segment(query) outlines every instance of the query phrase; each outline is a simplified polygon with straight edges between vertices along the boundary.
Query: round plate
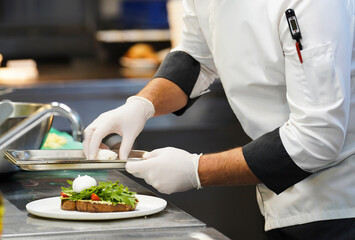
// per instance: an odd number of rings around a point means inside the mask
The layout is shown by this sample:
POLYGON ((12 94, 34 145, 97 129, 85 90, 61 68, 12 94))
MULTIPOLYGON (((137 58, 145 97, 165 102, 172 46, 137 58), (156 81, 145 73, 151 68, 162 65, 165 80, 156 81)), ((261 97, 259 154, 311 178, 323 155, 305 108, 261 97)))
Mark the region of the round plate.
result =
POLYGON ((164 199, 159 198, 151 196, 143 195, 136 195, 139 201, 137 206, 134 211, 119 212, 99 213, 94 213, 74 211, 67 211, 61 209, 61 201, 60 197, 54 197, 37 200, 29 203, 26 206, 27 211, 32 214, 42 217, 59 219, 78 220, 106 220, 115 219, 130 218, 149 215, 162 211, 166 207, 167 203, 164 199))

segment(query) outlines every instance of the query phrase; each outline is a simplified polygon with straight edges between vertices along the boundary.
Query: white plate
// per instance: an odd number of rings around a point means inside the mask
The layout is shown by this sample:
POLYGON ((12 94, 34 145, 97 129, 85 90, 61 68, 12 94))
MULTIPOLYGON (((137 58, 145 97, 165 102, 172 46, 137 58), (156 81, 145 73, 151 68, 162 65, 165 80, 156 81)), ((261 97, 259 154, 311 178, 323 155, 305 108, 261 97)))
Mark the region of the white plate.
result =
POLYGON ((32 214, 35 215, 48 218, 62 219, 77 220, 105 220, 116 219, 129 218, 150 215, 162 211, 166 207, 167 203, 164 199, 159 198, 151 196, 143 195, 136 195, 139 201, 135 211, 120 212, 98 213, 94 213, 74 211, 67 211, 61 209, 61 201, 60 197, 54 197, 37 200, 29 203, 26 206, 27 211, 32 214))

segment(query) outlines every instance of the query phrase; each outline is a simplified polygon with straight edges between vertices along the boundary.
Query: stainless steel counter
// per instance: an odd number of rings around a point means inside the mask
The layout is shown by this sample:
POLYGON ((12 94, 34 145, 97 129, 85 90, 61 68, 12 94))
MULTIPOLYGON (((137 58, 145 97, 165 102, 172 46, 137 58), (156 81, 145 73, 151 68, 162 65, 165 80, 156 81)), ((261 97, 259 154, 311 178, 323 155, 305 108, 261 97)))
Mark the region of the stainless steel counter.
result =
POLYGON ((73 221, 50 219, 35 216, 28 213, 25 208, 26 204, 32 201, 43 198, 59 196, 61 190, 61 186, 68 186, 65 180, 75 178, 78 174, 83 175, 87 174, 100 181, 112 180, 113 181, 119 180, 122 184, 128 186, 131 190, 140 194, 153 195, 153 193, 116 170, 100 170, 95 171, 61 171, 39 172, 18 172, 0 183, 0 190, 3 194, 5 199, 5 215, 3 220, 4 224, 3 229, 3 239, 63 239, 63 235, 68 236, 72 239, 165 239, 228 239, 214 229, 206 228, 205 224, 197 219, 168 203, 167 207, 162 212, 149 216, 126 219, 102 221, 73 221))

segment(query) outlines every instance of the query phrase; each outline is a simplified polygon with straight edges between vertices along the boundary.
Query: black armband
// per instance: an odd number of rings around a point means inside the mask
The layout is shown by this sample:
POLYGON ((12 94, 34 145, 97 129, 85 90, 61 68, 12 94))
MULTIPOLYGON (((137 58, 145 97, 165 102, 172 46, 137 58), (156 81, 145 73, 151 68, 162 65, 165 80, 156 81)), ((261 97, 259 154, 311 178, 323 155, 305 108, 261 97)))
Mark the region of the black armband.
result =
POLYGON ((173 82, 181 88, 189 98, 187 105, 183 108, 175 112, 176 115, 181 115, 194 103, 196 99, 190 99, 190 95, 195 85, 197 80, 200 73, 200 63, 188 54, 182 51, 175 51, 169 53, 164 60, 155 74, 153 78, 164 78, 172 82, 173 82))
POLYGON ((305 171, 295 164, 295 163, 291 158, 284 147, 279 134, 279 127, 273 131, 266 134, 245 145, 242 149, 246 162, 251 170, 269 189, 278 194, 311 175, 310 172, 305 171))

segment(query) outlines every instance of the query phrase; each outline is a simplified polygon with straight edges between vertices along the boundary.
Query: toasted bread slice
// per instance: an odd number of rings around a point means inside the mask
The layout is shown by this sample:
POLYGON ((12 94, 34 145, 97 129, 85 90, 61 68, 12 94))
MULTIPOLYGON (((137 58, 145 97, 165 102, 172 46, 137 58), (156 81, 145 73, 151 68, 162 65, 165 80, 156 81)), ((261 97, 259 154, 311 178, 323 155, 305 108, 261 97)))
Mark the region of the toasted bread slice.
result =
POLYGON ((76 209, 76 202, 74 201, 72 201, 68 199, 61 199, 61 209, 71 211, 75 211, 76 209))
POLYGON ((116 212, 129 211, 133 211, 137 205, 133 206, 125 204, 117 204, 114 206, 113 204, 101 201, 89 201, 91 200, 84 201, 80 200, 76 201, 72 201, 68 199, 62 199, 61 202, 61 209, 66 210, 72 211, 91 212, 95 213, 106 212, 116 212))

